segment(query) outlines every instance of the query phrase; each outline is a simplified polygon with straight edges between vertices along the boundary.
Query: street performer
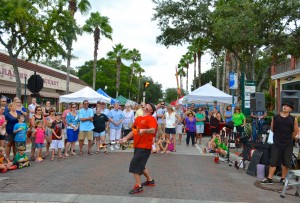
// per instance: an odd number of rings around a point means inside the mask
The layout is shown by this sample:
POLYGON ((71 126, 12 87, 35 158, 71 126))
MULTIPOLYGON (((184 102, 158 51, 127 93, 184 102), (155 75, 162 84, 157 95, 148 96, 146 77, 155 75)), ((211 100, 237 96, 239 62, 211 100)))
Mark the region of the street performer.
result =
POLYGON ((294 109, 292 101, 286 101, 282 103, 282 111, 277 115, 272 118, 271 125, 271 129, 274 133, 273 140, 273 144, 271 153, 271 157, 269 170, 268 177, 262 180, 260 184, 274 184, 272 179, 276 170, 276 166, 282 161, 282 173, 280 183, 284 184, 286 176, 291 165, 293 149, 293 140, 298 132, 298 124, 297 119, 289 113, 294 109))
POLYGON ((125 137, 120 140, 121 144, 127 141, 133 136, 134 142, 134 155, 130 163, 129 172, 133 173, 136 183, 133 189, 128 194, 134 194, 139 193, 143 191, 143 186, 155 186, 154 179, 150 176, 149 172, 145 167, 148 159, 151 153, 153 138, 155 136, 157 129, 157 123, 156 119, 152 116, 156 109, 154 105, 147 103, 143 108, 143 115, 136 118, 132 127, 132 131, 125 137), (141 179, 140 177, 142 174, 148 179, 143 183, 141 183, 141 179))

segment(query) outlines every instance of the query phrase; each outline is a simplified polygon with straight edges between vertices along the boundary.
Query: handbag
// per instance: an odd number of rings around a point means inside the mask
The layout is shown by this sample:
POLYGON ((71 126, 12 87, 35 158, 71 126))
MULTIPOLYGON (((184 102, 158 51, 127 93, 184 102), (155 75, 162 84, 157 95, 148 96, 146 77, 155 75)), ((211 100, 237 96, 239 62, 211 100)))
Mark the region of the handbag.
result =
POLYGON ((168 151, 171 151, 171 153, 174 149, 174 141, 172 138, 171 141, 169 142, 171 142, 168 146, 168 151))

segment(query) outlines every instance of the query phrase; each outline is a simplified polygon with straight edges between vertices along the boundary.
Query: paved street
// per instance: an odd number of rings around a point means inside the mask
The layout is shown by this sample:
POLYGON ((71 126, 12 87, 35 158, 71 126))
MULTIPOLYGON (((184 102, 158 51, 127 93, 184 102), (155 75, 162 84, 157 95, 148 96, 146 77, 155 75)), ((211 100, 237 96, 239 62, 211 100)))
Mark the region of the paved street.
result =
POLYGON ((5 174, 0 174, 0 202, 4 201, 16 202, 17 200, 32 201, 75 202, 136 202, 141 201, 150 202, 186 202, 194 200, 208 202, 299 202, 300 198, 295 196, 287 195, 285 199, 280 198, 279 193, 260 189, 254 185, 256 178, 246 174, 245 170, 241 169, 238 170, 226 163, 214 164, 213 157, 206 154, 202 155, 198 145, 197 148, 180 145, 176 153, 168 154, 157 154, 151 155, 147 165, 157 184, 155 187, 144 187, 144 192, 133 196, 129 195, 128 192, 134 184, 134 180, 131 174, 128 173, 128 168, 132 155, 131 150, 114 152, 107 155, 102 153, 91 156, 85 154, 82 156, 73 156, 63 160, 59 160, 51 161, 48 159, 40 163, 33 163, 31 167, 9 172, 5 174))

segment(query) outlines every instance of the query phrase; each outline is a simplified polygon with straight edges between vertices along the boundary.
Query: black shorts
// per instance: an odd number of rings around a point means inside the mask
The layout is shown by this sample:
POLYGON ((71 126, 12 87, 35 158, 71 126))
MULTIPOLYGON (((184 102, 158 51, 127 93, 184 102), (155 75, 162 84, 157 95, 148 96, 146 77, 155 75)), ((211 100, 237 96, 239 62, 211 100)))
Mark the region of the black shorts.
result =
POLYGON ((138 148, 134 149, 134 155, 130 163, 129 172, 132 173, 142 175, 142 173, 145 169, 146 164, 149 157, 151 153, 151 149, 147 149, 138 148))
POLYGON ((176 134, 176 128, 165 128, 165 132, 167 135, 172 134, 176 134))
POLYGON ((220 134, 220 128, 218 127, 214 128, 210 128, 210 131, 213 136, 214 133, 219 134, 220 134))
POLYGON ((4 135, 0 135, 0 140, 5 140, 5 136, 4 135))
POLYGON ((292 155, 293 151, 293 144, 292 142, 283 146, 278 145, 274 144, 272 147, 271 154, 270 166, 273 167, 275 167, 279 165, 282 160, 282 165, 288 168, 291 168, 292 155))

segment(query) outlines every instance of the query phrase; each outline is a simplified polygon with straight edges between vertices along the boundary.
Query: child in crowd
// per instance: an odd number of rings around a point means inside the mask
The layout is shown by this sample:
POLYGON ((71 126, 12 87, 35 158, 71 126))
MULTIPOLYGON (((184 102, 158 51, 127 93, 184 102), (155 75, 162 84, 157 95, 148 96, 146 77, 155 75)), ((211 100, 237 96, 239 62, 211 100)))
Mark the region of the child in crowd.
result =
POLYGON ((169 149, 168 151, 168 146, 171 142, 170 141, 166 136, 165 134, 161 134, 163 135, 159 138, 157 143, 160 148, 162 154, 165 153, 170 153, 169 149))
POLYGON ((152 145, 152 148, 151 153, 159 153, 160 152, 160 148, 157 142, 154 141, 152 145))
POLYGON ((17 168, 17 167, 15 164, 14 166, 12 162, 10 162, 10 160, 5 158, 4 155, 4 148, 2 147, 0 147, 0 172, 3 173, 7 172, 7 170, 13 170, 17 168), (5 160, 8 163, 4 163, 5 160))
POLYGON ((52 150, 52 155, 51 159, 52 161, 54 160, 55 150, 58 149, 58 157, 61 158, 65 158, 65 157, 61 155, 61 150, 64 146, 64 143, 62 139, 62 133, 64 128, 65 128, 63 123, 61 120, 61 115, 60 113, 56 113, 55 116, 55 121, 52 122, 52 127, 51 125, 52 131, 52 142, 50 147, 52 150))
POLYGON ((32 136, 35 137, 35 143, 37 151, 37 157, 36 161, 39 162, 41 162, 43 160, 42 155, 42 150, 44 146, 45 130, 43 127, 43 122, 41 121, 37 121, 36 123, 35 130, 33 132, 32 136))
POLYGON ((25 119, 24 115, 22 114, 21 114, 17 116, 18 120, 18 124, 17 122, 14 126, 13 132, 15 135, 14 142, 15 140, 15 148, 17 149, 21 146, 25 147, 26 150, 26 138, 27 138, 26 134, 28 129, 28 127, 26 123, 24 123, 25 119))
POLYGON ((21 168, 30 166, 30 162, 25 152, 25 148, 24 146, 20 146, 19 148, 18 146, 18 152, 17 152, 15 157, 14 158, 14 164, 18 166, 19 169, 21 169, 21 168))
POLYGON ((6 122, 5 117, 3 114, 4 110, 4 107, 0 107, 0 147, 4 147, 5 143, 6 126, 6 122))

